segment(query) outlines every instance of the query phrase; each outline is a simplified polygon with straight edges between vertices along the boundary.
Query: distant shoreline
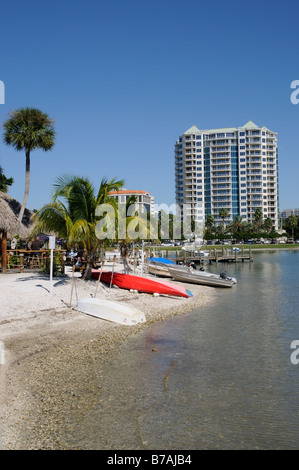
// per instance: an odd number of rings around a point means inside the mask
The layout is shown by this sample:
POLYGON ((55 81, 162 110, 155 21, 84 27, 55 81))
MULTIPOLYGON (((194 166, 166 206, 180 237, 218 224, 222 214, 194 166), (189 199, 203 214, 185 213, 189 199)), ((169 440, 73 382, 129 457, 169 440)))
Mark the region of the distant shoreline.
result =
MULTIPOLYGON (((215 250, 230 249, 237 248, 247 250, 251 249, 252 250, 285 249, 299 249, 299 244, 293 244, 232 244, 226 245, 222 244, 216 245, 201 245, 199 248, 200 251, 207 251, 217 249, 215 250)), ((158 246, 154 245, 146 248, 153 249, 159 251, 182 251, 182 246, 173 247, 169 246, 169 247, 158 245, 158 246)), ((187 252, 194 250, 186 249, 187 252)))

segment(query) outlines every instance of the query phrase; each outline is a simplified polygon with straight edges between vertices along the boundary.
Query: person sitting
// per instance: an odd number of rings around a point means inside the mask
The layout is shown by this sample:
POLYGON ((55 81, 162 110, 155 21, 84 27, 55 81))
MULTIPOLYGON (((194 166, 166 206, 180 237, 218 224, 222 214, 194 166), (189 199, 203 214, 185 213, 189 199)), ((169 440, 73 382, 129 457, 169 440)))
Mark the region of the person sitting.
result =
POLYGON ((79 255, 76 261, 75 266, 80 267, 82 266, 82 259, 79 255))
POLYGON ((40 250, 43 246, 43 244, 41 240, 40 240, 38 236, 37 236, 33 242, 32 242, 31 246, 31 250, 40 250))

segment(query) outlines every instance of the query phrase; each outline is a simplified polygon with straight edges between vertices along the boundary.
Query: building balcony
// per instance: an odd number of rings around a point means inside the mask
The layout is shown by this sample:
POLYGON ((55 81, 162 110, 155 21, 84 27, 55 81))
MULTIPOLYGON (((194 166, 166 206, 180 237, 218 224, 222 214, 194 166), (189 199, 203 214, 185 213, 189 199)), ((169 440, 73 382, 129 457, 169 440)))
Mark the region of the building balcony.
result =
POLYGON ((211 161, 211 165, 217 166, 218 167, 220 165, 229 165, 226 167, 230 168, 230 160, 225 158, 224 159, 220 159, 221 158, 217 159, 212 159, 211 161))

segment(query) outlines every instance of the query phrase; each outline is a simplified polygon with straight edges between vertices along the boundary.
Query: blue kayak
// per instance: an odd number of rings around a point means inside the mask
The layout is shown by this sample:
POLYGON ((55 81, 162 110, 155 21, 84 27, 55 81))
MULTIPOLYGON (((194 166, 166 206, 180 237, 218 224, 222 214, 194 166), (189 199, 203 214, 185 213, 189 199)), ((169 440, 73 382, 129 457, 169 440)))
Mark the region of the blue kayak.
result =
POLYGON ((153 258, 149 258, 146 260, 154 263, 170 264, 174 264, 174 262, 169 259, 161 257, 160 258, 156 258, 152 257, 153 258))

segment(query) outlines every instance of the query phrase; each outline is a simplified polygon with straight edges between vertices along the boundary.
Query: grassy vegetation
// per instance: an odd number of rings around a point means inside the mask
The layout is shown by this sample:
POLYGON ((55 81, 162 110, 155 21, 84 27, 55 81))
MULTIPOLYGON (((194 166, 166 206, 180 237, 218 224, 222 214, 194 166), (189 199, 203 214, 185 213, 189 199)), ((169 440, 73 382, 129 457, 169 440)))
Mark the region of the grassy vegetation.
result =
POLYGON ((285 243, 287 244, 256 244, 236 245, 229 246, 232 247, 232 246, 241 248, 243 247, 247 249, 251 248, 252 249, 274 249, 293 248, 299 248, 299 244, 289 244, 285 243))

